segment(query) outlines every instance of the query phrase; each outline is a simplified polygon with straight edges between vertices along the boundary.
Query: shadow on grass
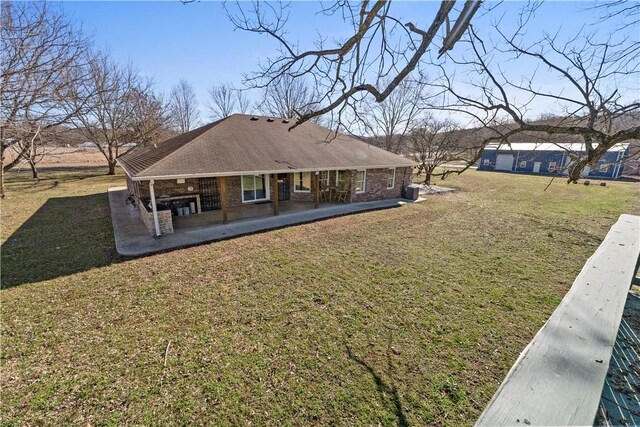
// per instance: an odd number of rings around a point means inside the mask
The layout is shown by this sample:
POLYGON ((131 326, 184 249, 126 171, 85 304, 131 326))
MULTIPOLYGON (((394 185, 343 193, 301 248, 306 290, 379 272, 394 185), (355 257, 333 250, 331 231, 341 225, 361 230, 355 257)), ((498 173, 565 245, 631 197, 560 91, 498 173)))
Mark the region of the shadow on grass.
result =
MULTIPOLYGON (((376 385, 377 390, 385 404, 389 406, 391 411, 394 412, 398 420, 398 425, 401 427, 408 427, 409 424, 406 418, 396 386, 387 384, 376 370, 362 359, 354 355, 350 347, 346 346, 348 357, 368 371, 373 378, 376 385)), ((394 370, 391 355, 391 340, 390 338, 387 353, 388 374, 392 379, 394 370)))
POLYGON ((79 167, 47 167, 39 170, 39 178, 35 179, 31 178, 31 172, 22 170, 11 170, 5 177, 5 184, 11 184, 14 189, 28 189, 34 192, 41 192, 53 189, 60 184, 73 182, 98 177, 107 177, 105 170, 92 166, 81 166, 79 167))
POLYGON ((115 249, 108 202, 106 192, 84 196, 53 198, 49 199, 18 229, 2 244, 0 257, 2 268, 2 288, 8 288, 27 283, 31 283, 55 278, 118 262, 119 258, 115 249))

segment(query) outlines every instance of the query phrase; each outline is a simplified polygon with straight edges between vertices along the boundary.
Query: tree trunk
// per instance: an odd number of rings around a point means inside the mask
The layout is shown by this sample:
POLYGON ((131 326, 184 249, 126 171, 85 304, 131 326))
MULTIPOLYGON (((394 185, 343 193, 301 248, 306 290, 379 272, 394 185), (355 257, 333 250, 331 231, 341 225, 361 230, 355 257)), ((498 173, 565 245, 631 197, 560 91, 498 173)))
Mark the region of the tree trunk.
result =
POLYGON ((38 180, 39 178, 38 173, 35 162, 29 162, 30 167, 32 172, 32 175, 33 179, 38 180))
POLYGON ((115 175, 116 162, 114 161, 109 161, 108 164, 108 171, 107 175, 115 175))
POLYGON ((4 177, 3 158, 0 162, 0 199, 2 199, 5 197, 4 186, 4 177))
POLYGON ((579 159, 573 166, 569 172, 568 177, 567 183, 576 182, 581 178, 581 174, 584 168, 584 167, 588 165, 588 159, 579 159))
POLYGON ((426 166, 425 169, 425 179, 424 184, 426 185, 430 185, 430 182, 432 174, 435 168, 431 166, 426 166))

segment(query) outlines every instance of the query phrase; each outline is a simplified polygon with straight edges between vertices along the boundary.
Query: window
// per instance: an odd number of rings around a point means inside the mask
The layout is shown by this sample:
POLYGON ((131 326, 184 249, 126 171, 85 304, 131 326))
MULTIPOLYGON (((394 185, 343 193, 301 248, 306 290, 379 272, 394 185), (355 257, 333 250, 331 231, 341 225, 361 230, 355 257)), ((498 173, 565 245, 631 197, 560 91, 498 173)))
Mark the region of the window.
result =
POLYGON ((243 202, 247 202, 259 200, 264 200, 268 199, 268 183, 264 175, 259 174, 257 175, 243 175, 241 180, 242 188, 242 198, 243 202))
POLYGON ((355 185, 355 189, 356 193, 364 193, 366 188, 366 170, 357 170, 356 173, 355 185))
POLYGON ((550 172, 554 172, 556 169, 556 162, 549 162, 548 169, 550 172))
POLYGON ((340 189, 344 188, 346 179, 347 179, 347 175, 346 171, 342 170, 338 170, 336 174, 336 186, 340 189))
POLYGON ((520 161, 520 168, 526 168, 527 164, 527 161, 523 160, 524 161, 520 161))
POLYGON ((387 189, 393 189, 395 186, 395 172, 396 172, 395 168, 389 168, 387 171, 387 189))
POLYGON ((484 165, 487 166, 490 164, 490 160, 488 159, 484 159, 483 162, 484 165))
POLYGON ((319 176, 319 184, 320 188, 325 188, 329 186, 329 171, 320 171, 319 176))
POLYGON ((601 164, 599 167, 599 171, 602 173, 606 173, 608 170, 608 164, 601 164))
POLYGON ((310 192, 311 184, 311 176, 310 172, 298 172, 294 174, 294 192, 306 192, 306 193, 310 192))

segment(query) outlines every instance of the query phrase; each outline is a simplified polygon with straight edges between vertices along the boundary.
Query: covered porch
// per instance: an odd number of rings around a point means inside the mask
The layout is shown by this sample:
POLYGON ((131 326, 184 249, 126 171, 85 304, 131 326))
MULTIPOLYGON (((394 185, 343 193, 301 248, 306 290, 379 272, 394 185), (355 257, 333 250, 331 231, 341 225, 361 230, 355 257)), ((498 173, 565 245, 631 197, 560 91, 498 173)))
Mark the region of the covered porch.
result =
MULTIPOLYGON (((269 217, 274 215, 274 202, 268 202, 230 207, 226 210, 227 221, 224 220, 224 212, 220 210, 205 211, 199 214, 184 216, 173 216, 173 227, 174 231, 194 229, 200 227, 205 227, 255 219, 269 217)), ((286 200, 278 202, 278 214, 283 215, 294 213, 298 213, 315 209, 341 205, 339 203, 330 201, 324 202, 317 206, 315 202, 286 200)))
POLYGON ((140 208, 141 218, 151 235, 164 236, 174 233, 176 229, 184 229, 203 226, 227 224, 236 221, 290 213, 351 202, 351 171, 342 171, 338 180, 338 172, 334 172, 334 185, 329 185, 330 171, 325 171, 296 173, 294 172, 210 177, 196 177, 188 179, 151 179, 147 181, 128 182, 130 192, 136 204, 140 208))
POLYGON ((404 199, 391 199, 365 202, 345 203, 336 203, 326 202, 316 209, 314 202, 300 202, 296 201, 280 202, 280 215, 273 215, 273 208, 270 203, 238 206, 227 210, 230 219, 235 215, 235 220, 223 224, 220 210, 182 217, 176 217, 176 227, 173 233, 158 238, 151 236, 141 218, 141 211, 126 200, 129 194, 126 187, 109 188, 108 194, 117 252, 121 255, 132 257, 226 239, 340 216, 363 212, 398 207, 408 201, 404 199))

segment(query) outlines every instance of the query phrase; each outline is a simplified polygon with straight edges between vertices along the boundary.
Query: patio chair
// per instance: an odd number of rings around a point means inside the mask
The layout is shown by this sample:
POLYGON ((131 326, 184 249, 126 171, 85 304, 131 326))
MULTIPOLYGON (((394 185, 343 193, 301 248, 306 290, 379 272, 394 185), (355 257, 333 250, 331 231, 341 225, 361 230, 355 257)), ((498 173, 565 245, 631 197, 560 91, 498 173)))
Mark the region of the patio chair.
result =
POLYGON ((342 186, 341 188, 336 189, 336 201, 338 202, 342 202, 346 203, 348 197, 350 193, 350 183, 349 181, 345 181, 342 186))

